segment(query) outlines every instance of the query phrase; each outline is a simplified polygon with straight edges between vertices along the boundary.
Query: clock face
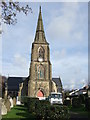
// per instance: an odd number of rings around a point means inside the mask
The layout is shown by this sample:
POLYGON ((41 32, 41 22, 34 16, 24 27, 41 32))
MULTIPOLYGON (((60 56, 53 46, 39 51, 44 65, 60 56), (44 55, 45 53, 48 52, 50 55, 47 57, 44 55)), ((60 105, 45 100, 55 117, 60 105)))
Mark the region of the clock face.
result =
POLYGON ((40 57, 39 56, 38 61, 42 62, 43 60, 44 59, 40 57))

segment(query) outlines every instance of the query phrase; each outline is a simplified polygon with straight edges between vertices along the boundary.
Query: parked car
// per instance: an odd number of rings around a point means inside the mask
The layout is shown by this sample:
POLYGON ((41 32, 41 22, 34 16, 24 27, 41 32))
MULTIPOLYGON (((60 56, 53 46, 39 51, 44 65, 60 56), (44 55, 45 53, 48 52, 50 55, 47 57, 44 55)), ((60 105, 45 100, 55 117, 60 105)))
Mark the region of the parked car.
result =
POLYGON ((51 94, 49 96, 49 100, 51 104, 63 104, 63 102, 62 93, 51 92, 51 94))

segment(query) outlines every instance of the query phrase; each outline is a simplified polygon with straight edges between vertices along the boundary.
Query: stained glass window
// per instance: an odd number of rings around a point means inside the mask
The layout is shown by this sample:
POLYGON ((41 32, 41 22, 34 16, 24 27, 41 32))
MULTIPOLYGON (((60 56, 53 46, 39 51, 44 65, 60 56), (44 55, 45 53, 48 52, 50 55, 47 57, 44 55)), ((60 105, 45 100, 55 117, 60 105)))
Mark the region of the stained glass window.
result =
POLYGON ((38 76, 37 74, 38 79, 43 79, 44 77, 44 67, 41 65, 40 64, 37 68, 37 72, 38 76))

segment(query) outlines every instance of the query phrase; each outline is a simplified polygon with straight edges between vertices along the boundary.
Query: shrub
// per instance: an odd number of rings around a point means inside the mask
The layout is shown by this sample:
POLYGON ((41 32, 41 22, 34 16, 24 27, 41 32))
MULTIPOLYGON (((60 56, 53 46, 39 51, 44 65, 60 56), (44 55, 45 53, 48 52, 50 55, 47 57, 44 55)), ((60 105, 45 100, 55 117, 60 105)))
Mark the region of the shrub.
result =
POLYGON ((79 97, 81 104, 85 104, 85 97, 87 96, 83 95, 80 95, 79 97))
POLYGON ((85 102, 85 106, 86 110, 90 111, 90 98, 88 98, 90 97, 86 98, 85 102))
POLYGON ((50 105, 50 102, 46 100, 41 100, 39 101, 41 106, 46 105, 50 105))
POLYGON ((28 106, 28 101, 27 103, 28 97, 26 96, 22 96, 21 99, 21 103, 22 103, 26 106, 28 106))
POLYGON ((29 98, 27 99, 29 112, 33 113, 34 111, 35 113, 36 108, 39 103, 39 99, 37 98, 29 98))
POLYGON ((71 104, 71 100, 64 100, 64 103, 63 104, 67 106, 70 106, 71 104))
POLYGON ((24 95, 21 99, 21 101, 28 109, 30 113, 36 112, 35 111, 36 103, 40 101, 39 100, 38 98, 33 98, 25 96, 24 95))
POLYGON ((37 98, 32 98, 28 97, 27 100, 27 106, 30 112, 32 112, 32 113, 36 111, 36 109, 38 109, 40 107, 44 105, 49 105, 51 103, 49 101, 41 100, 41 101, 37 98))
POLYGON ((64 106, 56 105, 42 105, 44 106, 40 106, 36 111, 36 116, 37 120, 39 119, 40 120, 68 120, 69 119, 69 115, 68 108, 64 106))
POLYGON ((29 112, 35 115, 37 120, 68 120, 69 119, 69 115, 68 108, 62 105, 63 106, 59 105, 51 105, 49 101, 45 100, 41 100, 41 101, 37 98, 24 97, 23 100, 23 101, 26 106, 26 103, 29 110, 29 112))
POLYGON ((76 97, 72 99, 72 107, 79 108, 81 105, 81 101, 79 97, 76 97))

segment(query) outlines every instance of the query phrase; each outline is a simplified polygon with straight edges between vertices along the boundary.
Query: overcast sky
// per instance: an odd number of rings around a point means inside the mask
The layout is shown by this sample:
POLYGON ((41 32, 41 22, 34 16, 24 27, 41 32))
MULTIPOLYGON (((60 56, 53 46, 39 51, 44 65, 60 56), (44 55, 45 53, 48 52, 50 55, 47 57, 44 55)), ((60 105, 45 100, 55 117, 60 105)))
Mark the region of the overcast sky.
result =
POLYGON ((58 2, 60 3, 29 3, 32 8, 33 12, 33 13, 28 14, 28 16, 24 15, 25 14, 19 13, 17 16, 17 24, 13 26, 13 25, 7 26, 9 25, 3 25, 3 32, 4 30, 2 37, 2 63, 0 62, 2 65, 2 75, 8 76, 26 76, 26 78, 29 74, 29 70, 31 57, 31 47, 32 43, 34 40, 38 17, 39 9, 40 4, 42 8, 42 14, 45 33, 46 38, 50 45, 50 55, 52 66, 52 77, 58 77, 60 76, 65 89, 81 88, 82 86, 87 84, 88 78, 88 3, 84 2, 80 3, 69 3, 71 2, 66 3, 66 2, 62 3, 58 2))

